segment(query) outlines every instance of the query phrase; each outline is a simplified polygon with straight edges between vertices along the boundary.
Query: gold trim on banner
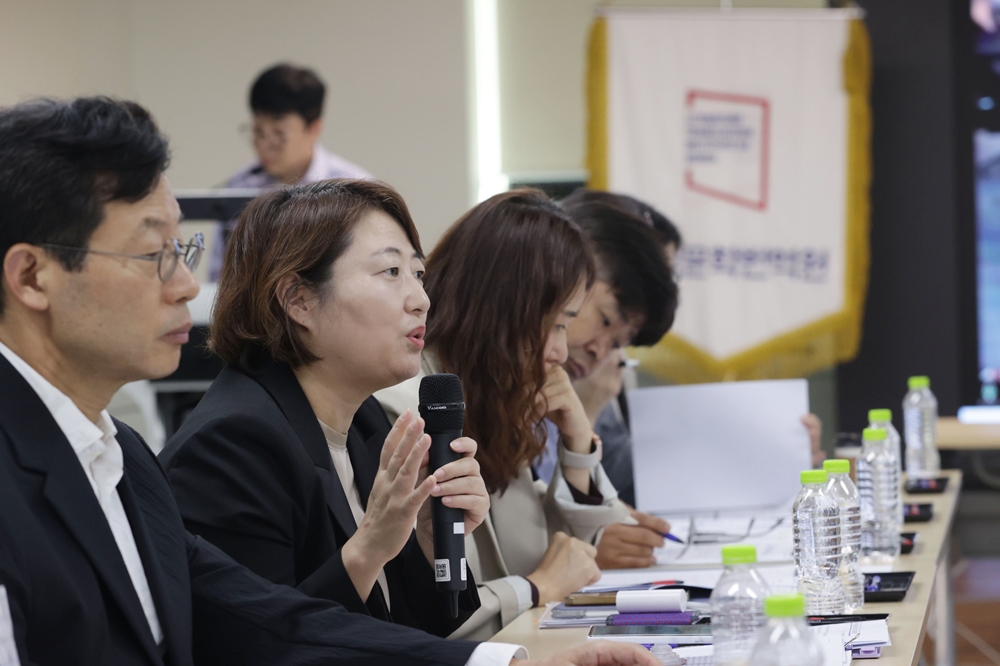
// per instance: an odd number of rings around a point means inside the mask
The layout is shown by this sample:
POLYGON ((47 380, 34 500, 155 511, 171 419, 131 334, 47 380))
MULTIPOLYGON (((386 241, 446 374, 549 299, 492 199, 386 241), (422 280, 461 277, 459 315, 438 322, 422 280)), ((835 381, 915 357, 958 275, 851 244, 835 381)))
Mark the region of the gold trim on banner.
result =
MULTIPOLYGON (((640 360, 645 370, 675 382, 692 383, 709 381, 801 377, 855 358, 860 347, 870 256, 869 246, 871 161, 871 121, 870 94, 872 70, 870 44, 867 31, 861 20, 851 20, 848 27, 849 37, 842 63, 843 85, 848 97, 848 116, 845 286, 843 310, 726 359, 717 359, 676 335, 668 334, 653 348, 629 348, 629 355, 640 360)), ((587 165, 590 170, 589 188, 608 189, 608 51, 606 18, 597 18, 591 30, 587 89, 589 109, 587 165)))
POLYGON ((587 91, 588 109, 588 135, 586 165, 589 171, 588 184, 589 189, 607 190, 608 184, 608 90, 607 23, 605 18, 597 18, 593 23, 589 39, 587 91))

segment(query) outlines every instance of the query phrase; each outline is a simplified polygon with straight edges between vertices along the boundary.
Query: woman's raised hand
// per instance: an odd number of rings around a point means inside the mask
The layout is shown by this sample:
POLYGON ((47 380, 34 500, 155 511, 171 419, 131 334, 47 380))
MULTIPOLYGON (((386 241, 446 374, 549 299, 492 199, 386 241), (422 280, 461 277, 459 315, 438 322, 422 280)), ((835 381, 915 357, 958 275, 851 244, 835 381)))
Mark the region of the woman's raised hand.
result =
POLYGON ((434 477, 427 477, 420 472, 427 465, 430 437, 424 433, 424 422, 408 410, 396 420, 386 439, 381 454, 379 467, 368 501, 364 517, 356 532, 344 545, 341 552, 345 567, 362 599, 366 599, 379 573, 386 563, 400 553, 409 538, 419 511, 438 484, 434 477))

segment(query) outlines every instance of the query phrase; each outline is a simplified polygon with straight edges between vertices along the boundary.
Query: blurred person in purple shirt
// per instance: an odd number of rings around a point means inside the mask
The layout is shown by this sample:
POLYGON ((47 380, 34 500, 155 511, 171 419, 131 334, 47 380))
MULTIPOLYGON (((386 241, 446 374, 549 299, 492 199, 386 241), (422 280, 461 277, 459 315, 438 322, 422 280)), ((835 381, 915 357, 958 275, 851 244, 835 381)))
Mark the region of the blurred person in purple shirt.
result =
POLYGON ((287 64, 277 64, 260 74, 251 87, 249 102, 253 118, 247 129, 258 160, 233 175, 225 185, 230 188, 266 188, 282 184, 304 184, 334 178, 372 178, 371 174, 361 167, 327 151, 319 141, 323 126, 322 114, 325 92, 325 85, 312 70, 287 64))

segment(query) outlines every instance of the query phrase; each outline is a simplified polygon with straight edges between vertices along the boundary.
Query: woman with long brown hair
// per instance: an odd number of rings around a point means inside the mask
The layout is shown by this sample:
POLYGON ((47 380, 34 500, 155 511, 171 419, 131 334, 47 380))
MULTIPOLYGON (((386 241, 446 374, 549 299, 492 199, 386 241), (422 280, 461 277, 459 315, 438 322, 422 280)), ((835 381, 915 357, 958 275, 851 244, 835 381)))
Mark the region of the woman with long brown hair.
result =
MULTIPOLYGON (((580 308, 595 277, 594 261, 584 232, 553 202, 536 190, 516 190, 495 196, 475 207, 451 227, 426 262, 425 288, 431 301, 422 373, 452 372, 462 380, 466 404, 465 434, 479 442, 477 457, 491 500, 490 514, 467 542, 468 562, 480 585, 481 609, 456 633, 464 637, 489 637, 528 608, 560 599, 599 578, 593 543, 602 527, 626 518, 628 513, 600 466, 600 443, 562 365, 567 357, 566 327, 580 308), (559 466, 549 486, 534 480, 531 464, 545 448, 546 420, 560 430, 559 466)), ((391 415, 416 406, 419 377, 376 394, 391 415)))

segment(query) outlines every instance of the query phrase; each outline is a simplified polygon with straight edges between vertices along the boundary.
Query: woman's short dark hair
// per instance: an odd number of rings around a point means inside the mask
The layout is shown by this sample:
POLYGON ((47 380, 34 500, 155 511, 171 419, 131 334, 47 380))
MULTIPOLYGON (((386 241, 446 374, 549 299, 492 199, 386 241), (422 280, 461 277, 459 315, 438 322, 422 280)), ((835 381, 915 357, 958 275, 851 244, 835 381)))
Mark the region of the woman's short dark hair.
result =
MULTIPOLYGON (((295 276, 296 287, 310 288, 322 297, 327 296, 334 263, 350 246, 355 228, 367 212, 382 211, 397 221, 418 254, 422 253, 418 234, 402 197, 389 185, 373 180, 336 179, 271 191, 252 200, 243 211, 229 239, 219 281, 209 339, 209 347, 227 363, 246 371, 252 371, 255 357, 261 352, 294 368, 319 360, 302 342, 302 327, 290 318, 278 292, 284 277, 295 276)), ((291 297, 294 287, 285 294, 285 302, 291 297)))
POLYGON ((325 92, 324 84, 313 70, 294 66, 286 63, 281 63, 266 70, 258 76, 251 88, 249 102, 252 112, 271 115, 280 115, 288 113, 295 113, 302 117, 307 125, 320 118, 322 114, 325 92))
MULTIPOLYGON (((113 200, 136 201, 148 196, 169 164, 168 144, 147 110, 135 103, 100 96, 63 101, 40 99, 0 110, 0 263, 12 246, 18 243, 66 245, 72 247, 86 247, 93 233, 104 219, 104 205, 113 200)), ((80 270, 86 258, 86 253, 63 250, 49 250, 67 270, 80 270)), ((3 291, 0 287, 0 314, 3 308, 3 291)))
POLYGON ((621 308, 625 313, 642 315, 644 323, 630 342, 635 345, 644 346, 655 345, 672 326, 678 302, 678 289, 661 240, 649 222, 638 216, 637 200, 606 192, 590 190, 578 190, 560 202, 564 209, 585 231, 593 243, 597 258, 599 278, 610 285, 621 308))
POLYGON ((429 347, 438 354, 446 371, 457 374, 463 383, 466 405, 465 433, 479 442, 478 460, 489 492, 503 491, 523 466, 538 457, 546 443, 536 411, 536 398, 546 380, 543 355, 547 337, 558 313, 581 284, 589 288, 595 277, 595 268, 587 240, 579 226, 540 190, 520 189, 497 195, 474 207, 448 230, 426 262, 425 287, 431 303, 426 338, 429 347))

